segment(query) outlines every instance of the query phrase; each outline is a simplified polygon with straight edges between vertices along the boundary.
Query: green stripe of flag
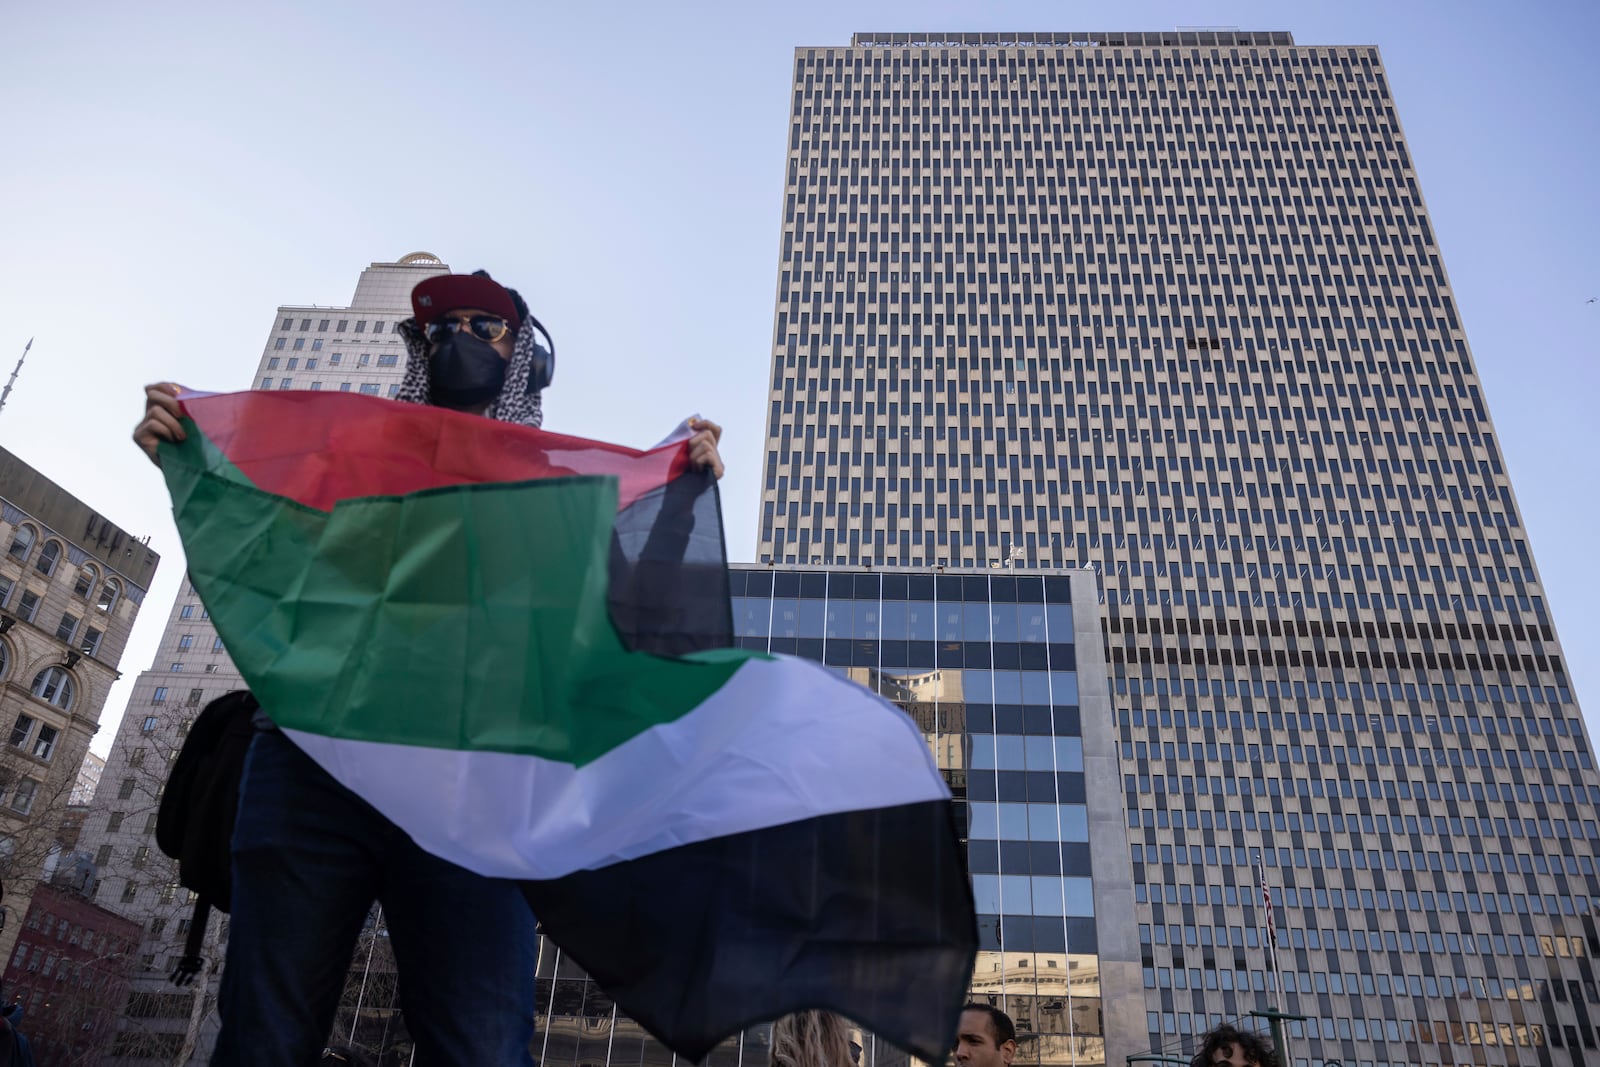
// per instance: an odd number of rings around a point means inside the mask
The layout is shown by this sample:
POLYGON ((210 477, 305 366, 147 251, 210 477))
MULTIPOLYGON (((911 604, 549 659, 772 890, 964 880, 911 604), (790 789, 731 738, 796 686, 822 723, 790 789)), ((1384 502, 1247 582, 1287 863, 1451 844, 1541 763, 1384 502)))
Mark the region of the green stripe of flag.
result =
POLYGON ((675 721, 719 689, 752 654, 726 653, 674 660, 626 651, 608 618, 604 583, 616 498, 615 479, 586 477, 448 487, 400 496, 347 499, 325 514, 251 487, 193 428, 181 446, 162 445, 162 459, 193 579, 239 669, 276 722, 288 728, 334 737, 440 748, 521 753, 582 766, 657 724, 675 721))

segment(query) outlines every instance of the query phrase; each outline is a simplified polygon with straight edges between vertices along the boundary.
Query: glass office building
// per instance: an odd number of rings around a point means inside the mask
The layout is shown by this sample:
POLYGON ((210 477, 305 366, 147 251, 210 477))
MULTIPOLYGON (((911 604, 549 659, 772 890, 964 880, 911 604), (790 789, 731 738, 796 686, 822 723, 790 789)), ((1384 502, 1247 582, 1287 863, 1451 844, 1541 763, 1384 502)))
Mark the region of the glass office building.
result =
POLYGON ((741 646, 813 658, 898 704, 917 722, 960 807, 981 933, 973 994, 1004 1007, 1018 1023, 1019 1063, 1104 1064, 1108 1010, 1137 1023, 1129 1002, 1141 997, 1122 806, 1098 617, 1097 581, 1091 572, 976 571, 962 574, 910 568, 736 567, 733 573, 735 628, 741 646))
MULTIPOLYGON (((1203 1029, 1283 1000, 1296 1065, 1600 1063, 1596 974, 1600 778, 1382 60, 1372 45, 1301 45, 1285 32, 882 33, 797 51, 793 66, 758 558, 779 565, 1080 569, 1098 574, 1126 821, 1117 849, 1131 861, 1143 973, 1142 1018, 1107 1028, 1108 1055, 1182 1052, 1203 1029), (1282 992, 1265 961, 1259 870, 1275 900, 1282 992)), ((999 873, 1000 913, 1021 889, 999 873)))

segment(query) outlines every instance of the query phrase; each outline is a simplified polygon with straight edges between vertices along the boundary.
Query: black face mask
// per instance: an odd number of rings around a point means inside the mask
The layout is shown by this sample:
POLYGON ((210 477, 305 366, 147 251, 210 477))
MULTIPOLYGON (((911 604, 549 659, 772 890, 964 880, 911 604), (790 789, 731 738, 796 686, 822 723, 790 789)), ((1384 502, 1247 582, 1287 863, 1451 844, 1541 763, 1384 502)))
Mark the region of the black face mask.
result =
POLYGON ((452 334, 435 347, 429 358, 430 400, 433 405, 454 410, 466 410, 480 407, 495 400, 503 388, 508 362, 488 343, 463 330, 452 334))

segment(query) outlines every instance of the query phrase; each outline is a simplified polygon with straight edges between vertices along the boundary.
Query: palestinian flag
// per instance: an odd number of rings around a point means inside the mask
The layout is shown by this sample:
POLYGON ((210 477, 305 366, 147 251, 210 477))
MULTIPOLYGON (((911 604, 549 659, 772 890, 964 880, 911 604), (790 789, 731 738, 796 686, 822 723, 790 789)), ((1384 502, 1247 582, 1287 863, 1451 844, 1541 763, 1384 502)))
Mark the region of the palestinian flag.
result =
POLYGON ((899 709, 810 661, 727 649, 731 616, 714 480, 689 466, 684 439, 642 452, 437 409, 348 394, 295 391, 183 396, 187 442, 160 451, 192 579, 237 667, 279 726, 317 762, 437 855, 486 875, 520 879, 545 932, 616 999, 618 1006, 679 1054, 695 1060, 744 1026, 803 1007, 832 1008, 922 1058, 940 1061, 950 1047, 976 950, 975 918, 947 790, 916 727, 899 709))

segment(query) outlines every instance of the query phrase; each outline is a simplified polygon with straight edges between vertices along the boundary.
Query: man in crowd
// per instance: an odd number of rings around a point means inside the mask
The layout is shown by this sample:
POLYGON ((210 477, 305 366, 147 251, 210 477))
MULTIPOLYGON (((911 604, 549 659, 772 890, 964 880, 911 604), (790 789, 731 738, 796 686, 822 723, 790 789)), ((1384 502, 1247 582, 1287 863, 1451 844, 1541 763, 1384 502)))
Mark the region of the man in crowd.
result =
POLYGON ((1017 1053, 1016 1029, 1011 1017, 1004 1011, 991 1005, 971 1001, 962 1009, 954 1055, 958 1067, 1009 1067, 1017 1053))

